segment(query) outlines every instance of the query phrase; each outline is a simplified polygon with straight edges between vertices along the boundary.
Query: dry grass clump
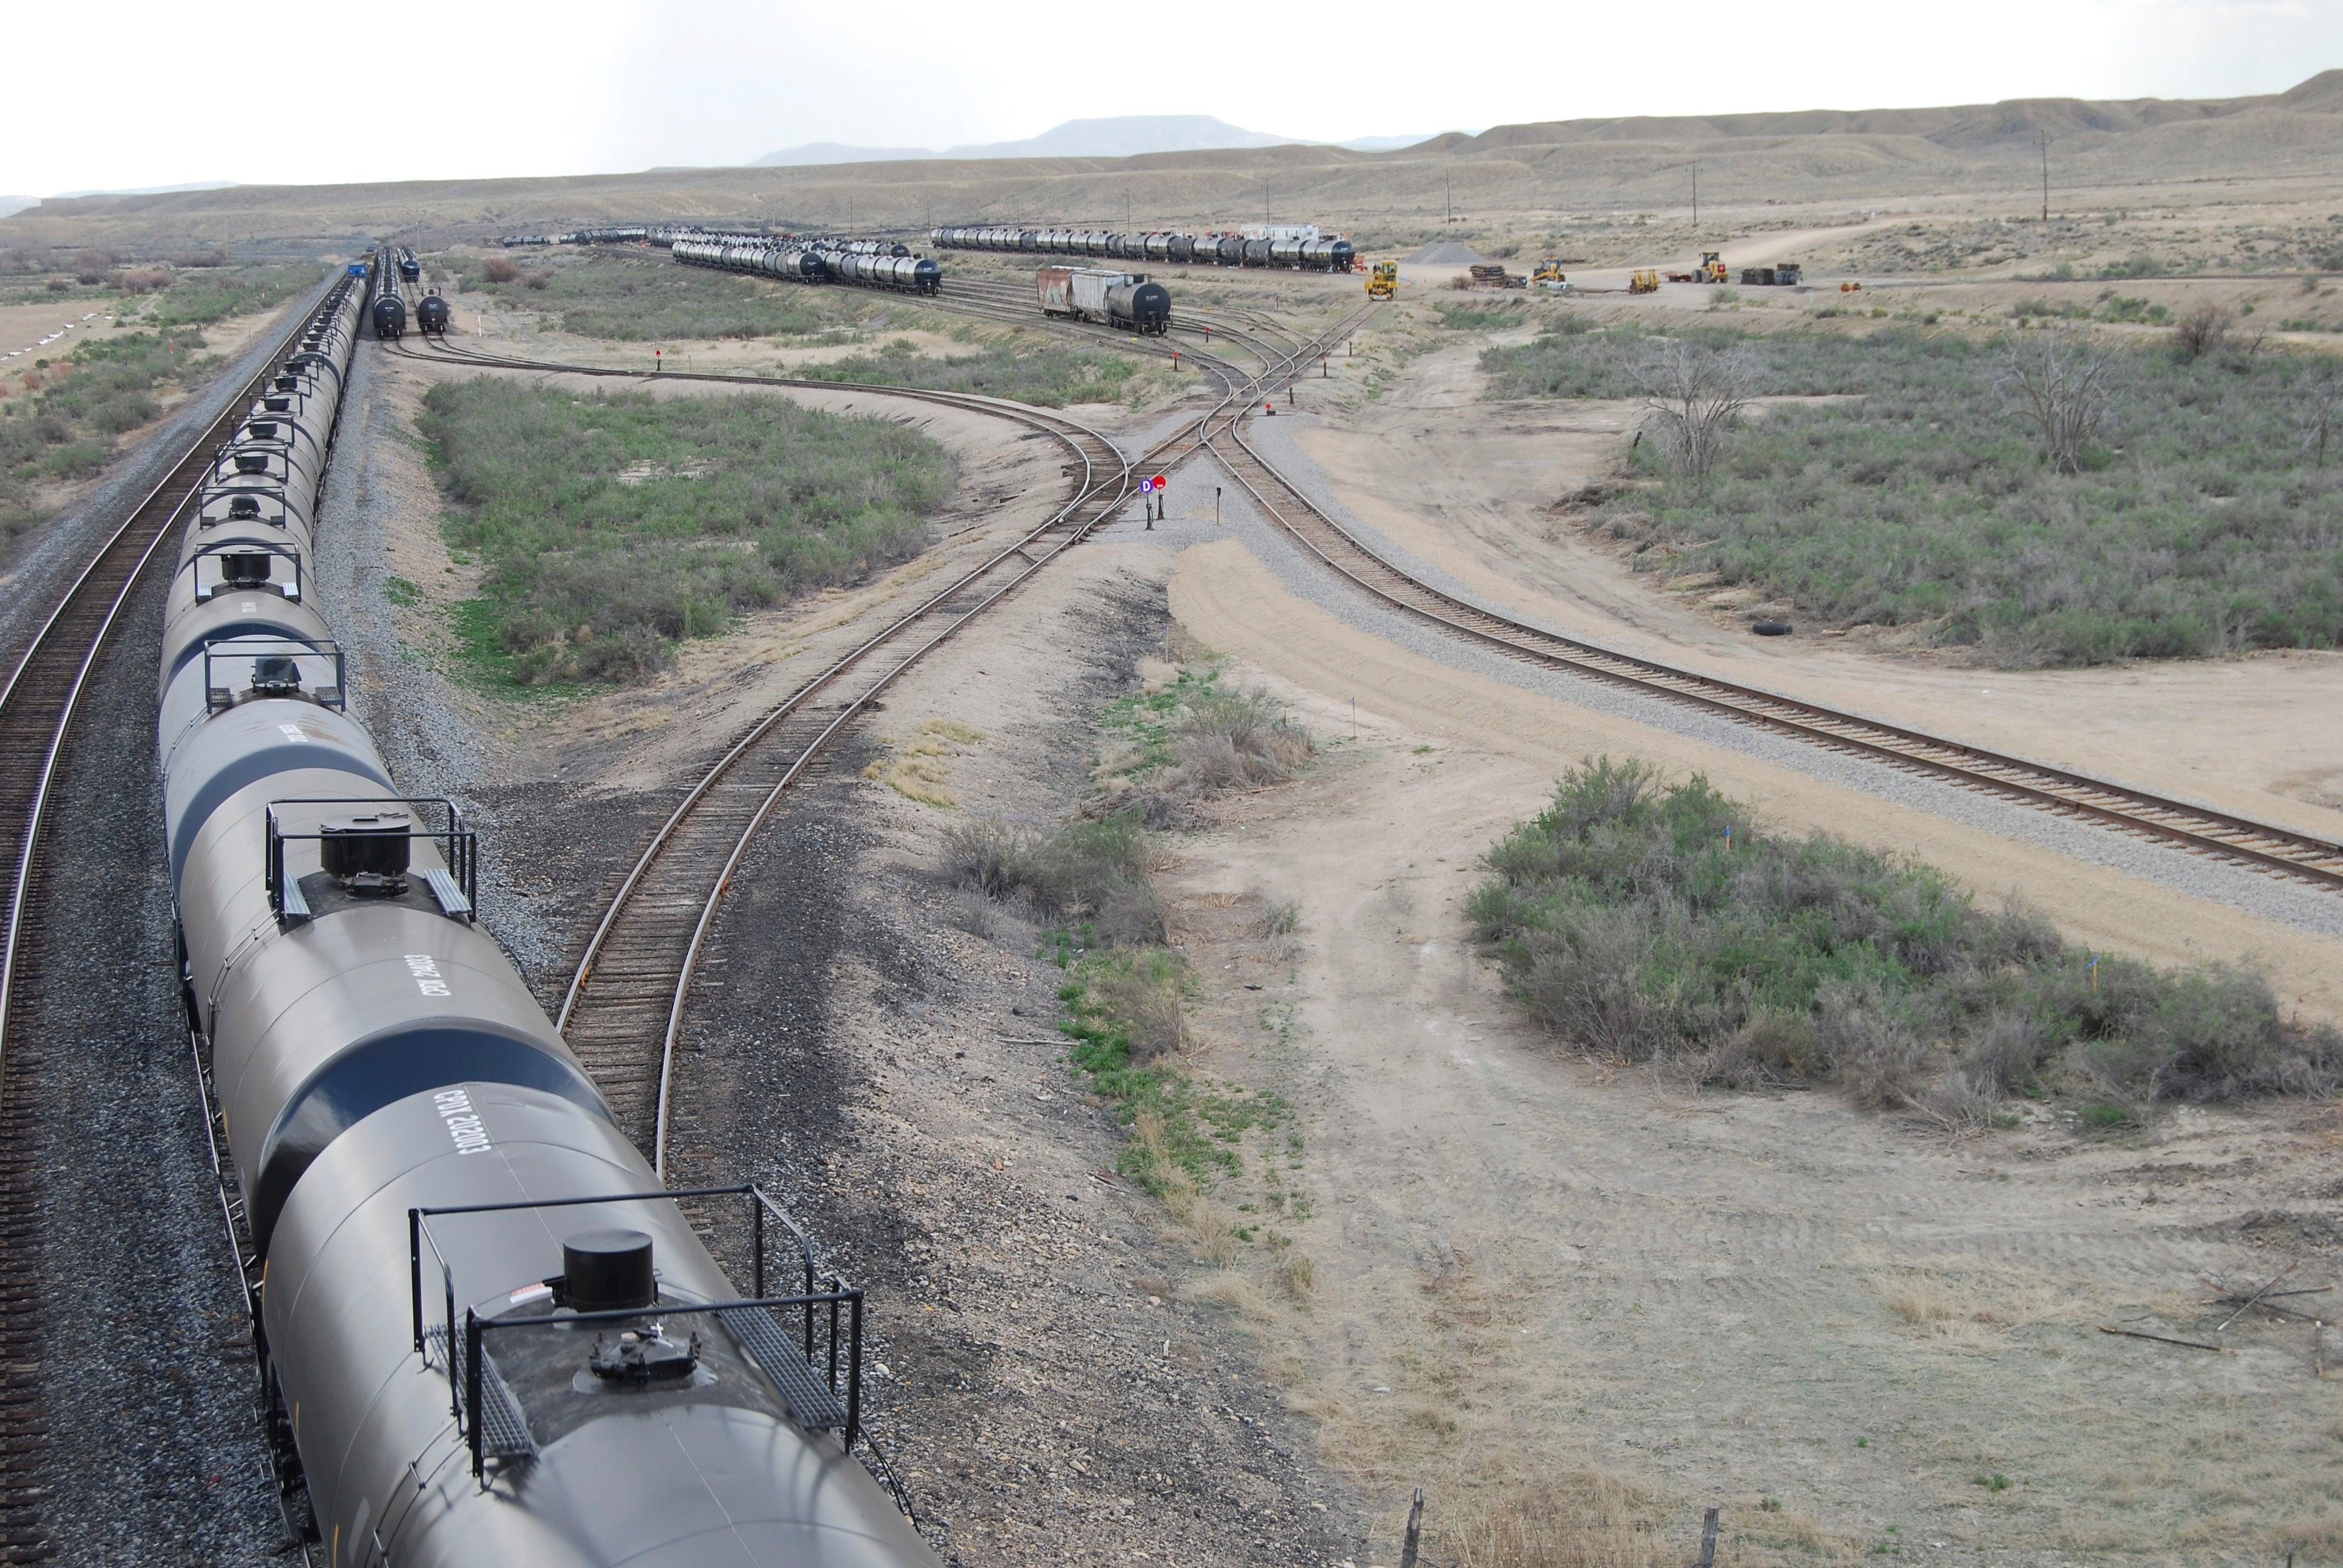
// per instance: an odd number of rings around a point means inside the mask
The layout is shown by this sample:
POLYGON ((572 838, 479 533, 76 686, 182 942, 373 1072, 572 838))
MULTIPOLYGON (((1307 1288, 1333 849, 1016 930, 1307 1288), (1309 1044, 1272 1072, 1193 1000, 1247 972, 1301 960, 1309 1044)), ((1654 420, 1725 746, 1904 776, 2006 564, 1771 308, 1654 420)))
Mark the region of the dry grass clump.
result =
POLYGON ((893 744, 890 756, 872 762, 864 770, 865 777, 885 784, 905 797, 923 804, 947 808, 957 804, 949 791, 949 760, 984 738, 981 731, 953 720, 936 719, 923 722, 913 734, 893 744))
POLYGON ((510 283, 520 277, 520 269, 514 262, 505 256, 489 256, 483 265, 483 276, 489 283, 510 283))
POLYGON ((2010 1343, 2006 1331, 2017 1327, 2073 1320, 2087 1314, 2087 1302, 2030 1272, 1956 1261, 1936 1264, 1897 1267, 1874 1274, 1870 1283, 1898 1321, 1937 1348, 1979 1352, 2001 1350, 2010 1343))
POLYGON ((947 827, 943 848, 945 866, 955 880, 998 900, 1023 898, 1046 919, 1087 928, 1091 946, 1125 947, 1162 941, 1165 933, 1163 903, 1148 879, 1154 853, 1151 839, 1134 816, 1123 815, 1100 820, 1078 819, 1051 832, 1039 832, 997 818, 983 818, 947 827))
POLYGON ((2087 1126, 2116 1127, 2151 1101, 2332 1095, 2343 1082, 2343 1032, 2287 1019, 2261 976, 2219 964, 2169 970, 2070 947, 2038 916, 1984 910, 1935 869, 1823 836, 1780 838, 1753 828, 1747 808, 1715 792, 1702 777, 1668 786, 1648 764, 1597 759, 1573 769, 1560 783, 1553 805, 1489 852, 1492 878, 1473 894, 1469 917, 1502 962, 1511 992, 1548 1027, 1590 1052, 1624 1061, 1653 1062, 1726 1087, 1835 1081, 1864 1106, 1914 1111, 1951 1128, 1991 1123, 2014 1097, 2073 1099, 2087 1126))
POLYGON ((1454 1523, 1443 1523, 1439 1512, 1427 1511, 1426 1533, 1436 1558, 1451 1560, 1460 1568, 1671 1568, 1674 1563, 1656 1523, 1654 1501, 1647 1491, 1623 1478, 1586 1469, 1537 1478, 1534 1483, 1508 1488, 1488 1498, 1463 1500, 1454 1523))

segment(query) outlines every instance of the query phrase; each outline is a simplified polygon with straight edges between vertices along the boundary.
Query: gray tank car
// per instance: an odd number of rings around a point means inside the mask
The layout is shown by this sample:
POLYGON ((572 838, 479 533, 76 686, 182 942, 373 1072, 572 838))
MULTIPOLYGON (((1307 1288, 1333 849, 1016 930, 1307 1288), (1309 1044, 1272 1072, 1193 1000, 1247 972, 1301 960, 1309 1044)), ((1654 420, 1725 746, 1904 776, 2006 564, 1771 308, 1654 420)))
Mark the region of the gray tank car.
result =
MULTIPOLYGON (((933 1568, 934 1559, 852 1452, 859 1417, 860 1293, 814 1280, 809 1246, 783 1293, 743 1302, 629 1141, 499 947, 477 923, 476 839, 447 802, 402 799, 369 734, 344 708, 340 657, 309 590, 316 499, 366 300, 347 279, 333 288, 196 498, 166 611, 156 732, 184 997, 238 1196, 256 1344, 285 1447, 333 1568, 478 1568, 488 1563, 661 1568, 720 1562, 749 1568, 933 1568), (845 1388, 814 1363, 827 1349, 845 1388)), ((759 1233, 770 1206, 747 1188, 759 1233)))

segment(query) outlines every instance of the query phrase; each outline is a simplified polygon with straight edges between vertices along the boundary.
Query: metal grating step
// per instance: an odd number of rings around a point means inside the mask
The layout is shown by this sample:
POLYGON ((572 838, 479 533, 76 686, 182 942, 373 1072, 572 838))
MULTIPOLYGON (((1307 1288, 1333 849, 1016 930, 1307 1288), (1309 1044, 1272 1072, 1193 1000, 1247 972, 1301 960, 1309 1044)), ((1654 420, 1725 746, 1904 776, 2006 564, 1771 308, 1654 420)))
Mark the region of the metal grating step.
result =
MULTIPOLYGON (((489 1355, 482 1366, 480 1422, 483 1439, 482 1451, 488 1456, 508 1461, 534 1458, 538 1451, 520 1410, 489 1355)), ((464 1363, 465 1344, 460 1333, 454 1338, 451 1355, 449 1335, 444 1325, 427 1330, 426 1362, 448 1370, 460 1401, 469 1377, 464 1363)))
POLYGON ((809 1363, 766 1309, 736 1307, 718 1312, 719 1320, 779 1387, 795 1422, 808 1430, 841 1430, 847 1425, 847 1412, 827 1383, 809 1363))

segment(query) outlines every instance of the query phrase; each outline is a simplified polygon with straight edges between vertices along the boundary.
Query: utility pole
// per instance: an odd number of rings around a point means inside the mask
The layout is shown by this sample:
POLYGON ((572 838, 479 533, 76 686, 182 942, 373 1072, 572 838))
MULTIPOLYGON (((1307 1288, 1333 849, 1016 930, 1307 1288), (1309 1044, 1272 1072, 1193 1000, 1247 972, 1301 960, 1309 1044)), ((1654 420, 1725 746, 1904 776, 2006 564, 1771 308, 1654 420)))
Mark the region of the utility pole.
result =
POLYGON ((1697 163, 1694 162, 1690 166, 1691 174, 1693 220, 1696 239, 1699 225, 1699 211, 1697 180, 1697 163))
POLYGON ((2042 196, 2041 219, 2046 226, 2047 218, 2048 193, 2047 148, 2050 139, 2046 132, 2039 133, 2042 176, 2042 196))
POLYGON ((1453 225, 1453 175, 1448 171, 1443 170, 1443 186, 1445 208, 1444 226, 1453 225))

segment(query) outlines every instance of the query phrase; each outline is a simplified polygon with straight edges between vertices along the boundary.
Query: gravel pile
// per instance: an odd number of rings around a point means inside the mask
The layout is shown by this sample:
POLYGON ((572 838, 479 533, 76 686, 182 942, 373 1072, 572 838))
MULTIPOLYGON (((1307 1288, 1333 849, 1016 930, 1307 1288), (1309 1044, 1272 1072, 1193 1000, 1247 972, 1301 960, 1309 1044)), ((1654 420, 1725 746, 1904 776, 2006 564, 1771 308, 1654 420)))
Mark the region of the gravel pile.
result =
MULTIPOLYGON (((2037 810, 1996 797, 1825 749, 1586 678, 1516 660, 1447 634, 1353 588, 1305 552, 1214 465, 1197 465, 1173 477, 1172 521, 1156 526, 1177 545, 1225 536, 1242 539, 1294 596, 1364 631, 1425 658, 1566 702, 1645 724, 1969 826, 2238 909, 2317 935, 2343 934, 2343 900, 2323 890, 2037 810), (1209 516, 1213 484, 1225 488, 1223 530, 1177 516, 1182 505, 1209 516)), ((1302 417, 1282 416, 1252 423, 1247 439, 1318 506, 1392 562, 1430 585, 1473 603, 1480 596, 1392 544, 1342 505, 1321 470, 1292 440, 1302 417)), ((1547 630, 1574 636, 1570 628, 1514 617, 1547 630)), ((1121 521, 1112 531, 1117 535, 1140 525, 1121 521)))

